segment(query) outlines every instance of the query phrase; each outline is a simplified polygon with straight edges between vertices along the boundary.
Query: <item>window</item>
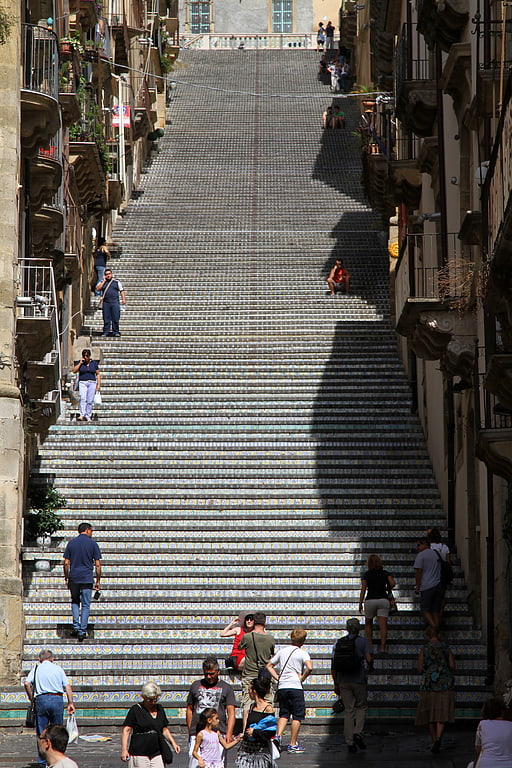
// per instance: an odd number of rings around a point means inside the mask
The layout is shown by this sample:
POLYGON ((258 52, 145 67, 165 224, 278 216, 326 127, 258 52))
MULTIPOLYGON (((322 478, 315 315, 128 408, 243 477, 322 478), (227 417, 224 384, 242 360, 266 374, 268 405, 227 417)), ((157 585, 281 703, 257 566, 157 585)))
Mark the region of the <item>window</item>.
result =
POLYGON ((272 5, 272 32, 287 33, 293 31, 293 0, 273 0, 272 5))
POLYGON ((201 33, 210 33, 210 2, 201 0, 190 0, 189 4, 190 16, 190 33, 196 34, 201 33))

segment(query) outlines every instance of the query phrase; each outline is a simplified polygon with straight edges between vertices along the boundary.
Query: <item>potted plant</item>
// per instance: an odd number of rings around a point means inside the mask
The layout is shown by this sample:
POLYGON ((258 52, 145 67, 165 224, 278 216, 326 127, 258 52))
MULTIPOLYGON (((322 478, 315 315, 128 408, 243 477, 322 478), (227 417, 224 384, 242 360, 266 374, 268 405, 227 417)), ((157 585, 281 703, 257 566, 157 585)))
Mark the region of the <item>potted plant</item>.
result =
POLYGON ((79 32, 75 31, 61 38, 59 42, 61 56, 64 58, 72 58, 74 52, 81 54, 83 54, 84 50, 79 32))
POLYGON ((51 536, 64 528, 64 524, 57 511, 67 504, 66 499, 58 493, 58 491, 50 485, 35 486, 29 493, 29 509, 26 518, 26 522, 27 532, 30 538, 35 539, 38 546, 51 546, 51 536))

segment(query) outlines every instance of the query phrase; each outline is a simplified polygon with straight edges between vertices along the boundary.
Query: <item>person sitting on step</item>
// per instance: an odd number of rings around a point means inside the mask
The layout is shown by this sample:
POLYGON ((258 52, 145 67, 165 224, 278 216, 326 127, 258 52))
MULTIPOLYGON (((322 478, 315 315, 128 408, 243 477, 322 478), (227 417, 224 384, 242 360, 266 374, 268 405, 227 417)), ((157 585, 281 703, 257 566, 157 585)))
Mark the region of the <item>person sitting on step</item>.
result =
POLYGON ((328 276, 327 280, 329 287, 331 296, 334 296, 337 291, 340 290, 343 284, 345 287, 345 293, 348 294, 349 290, 351 276, 347 269, 345 268, 341 259, 336 259, 335 263, 328 276))

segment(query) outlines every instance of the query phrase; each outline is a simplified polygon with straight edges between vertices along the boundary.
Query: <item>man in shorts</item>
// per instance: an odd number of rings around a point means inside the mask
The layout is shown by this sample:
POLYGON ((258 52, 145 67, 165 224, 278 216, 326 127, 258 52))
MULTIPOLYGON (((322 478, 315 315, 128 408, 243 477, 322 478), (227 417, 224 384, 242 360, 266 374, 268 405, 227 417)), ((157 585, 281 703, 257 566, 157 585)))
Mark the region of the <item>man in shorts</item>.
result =
POLYGON ((335 263, 327 279, 331 296, 334 296, 337 291, 341 290, 341 286, 345 285, 345 293, 348 294, 350 285, 351 276, 347 269, 345 268, 341 259, 336 259, 335 263))
MULTIPOLYGON (((266 617, 264 613, 257 611, 254 615, 254 628, 252 632, 245 633, 239 644, 239 650, 245 650, 245 662, 243 667, 241 681, 242 691, 243 727, 245 731, 248 714, 252 701, 249 695, 249 686, 252 680, 258 677, 260 670, 265 667, 275 651, 275 641, 273 636, 265 631, 266 617)), ((271 689, 266 699, 273 704, 273 693, 271 689)))
POLYGON ((441 604, 443 593, 441 582, 441 568, 440 561, 437 555, 430 547, 430 539, 424 538, 417 541, 417 555, 414 564, 416 573, 415 584, 415 594, 420 596, 420 609, 423 614, 426 624, 439 629, 441 604))
POLYGON ((311 674, 312 664, 309 654, 302 650, 307 634, 303 628, 296 628, 291 631, 290 636, 292 644, 279 650, 267 664, 267 668, 273 678, 278 682, 277 695, 279 706, 279 716, 277 728, 276 739, 280 742, 282 734, 290 717, 292 718, 290 740, 287 750, 290 753, 301 753, 305 750, 298 742, 298 735, 301 722, 305 716, 305 700, 303 688, 303 682, 311 674), (279 667, 279 674, 275 671, 275 666, 279 667))

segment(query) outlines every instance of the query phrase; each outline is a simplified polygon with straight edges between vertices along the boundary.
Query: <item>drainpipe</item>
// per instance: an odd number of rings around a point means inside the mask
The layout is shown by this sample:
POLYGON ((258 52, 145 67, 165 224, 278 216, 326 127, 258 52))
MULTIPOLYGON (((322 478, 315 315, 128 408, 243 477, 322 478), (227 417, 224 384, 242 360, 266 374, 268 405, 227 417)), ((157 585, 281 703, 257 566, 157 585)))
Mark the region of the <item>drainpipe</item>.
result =
POLYGON ((455 457, 455 418, 453 384, 453 377, 447 378, 447 386, 445 396, 447 431, 447 519, 448 541, 455 544, 455 508, 456 486, 455 457))
POLYGON ((486 569, 487 617, 487 675, 485 681, 486 685, 493 685, 495 674, 495 653, 494 598, 494 581, 495 577, 494 560, 494 505, 493 482, 493 474, 489 469, 487 472, 487 502, 488 524, 488 532, 486 542, 486 551, 487 565, 486 569))
POLYGON ((446 194, 445 146, 444 133, 444 116, 443 91, 440 83, 442 72, 442 50, 437 42, 435 47, 436 67, 437 115, 439 150, 439 185, 440 209, 441 215, 440 219, 441 241, 441 266, 446 266, 448 261, 447 211, 446 194))

